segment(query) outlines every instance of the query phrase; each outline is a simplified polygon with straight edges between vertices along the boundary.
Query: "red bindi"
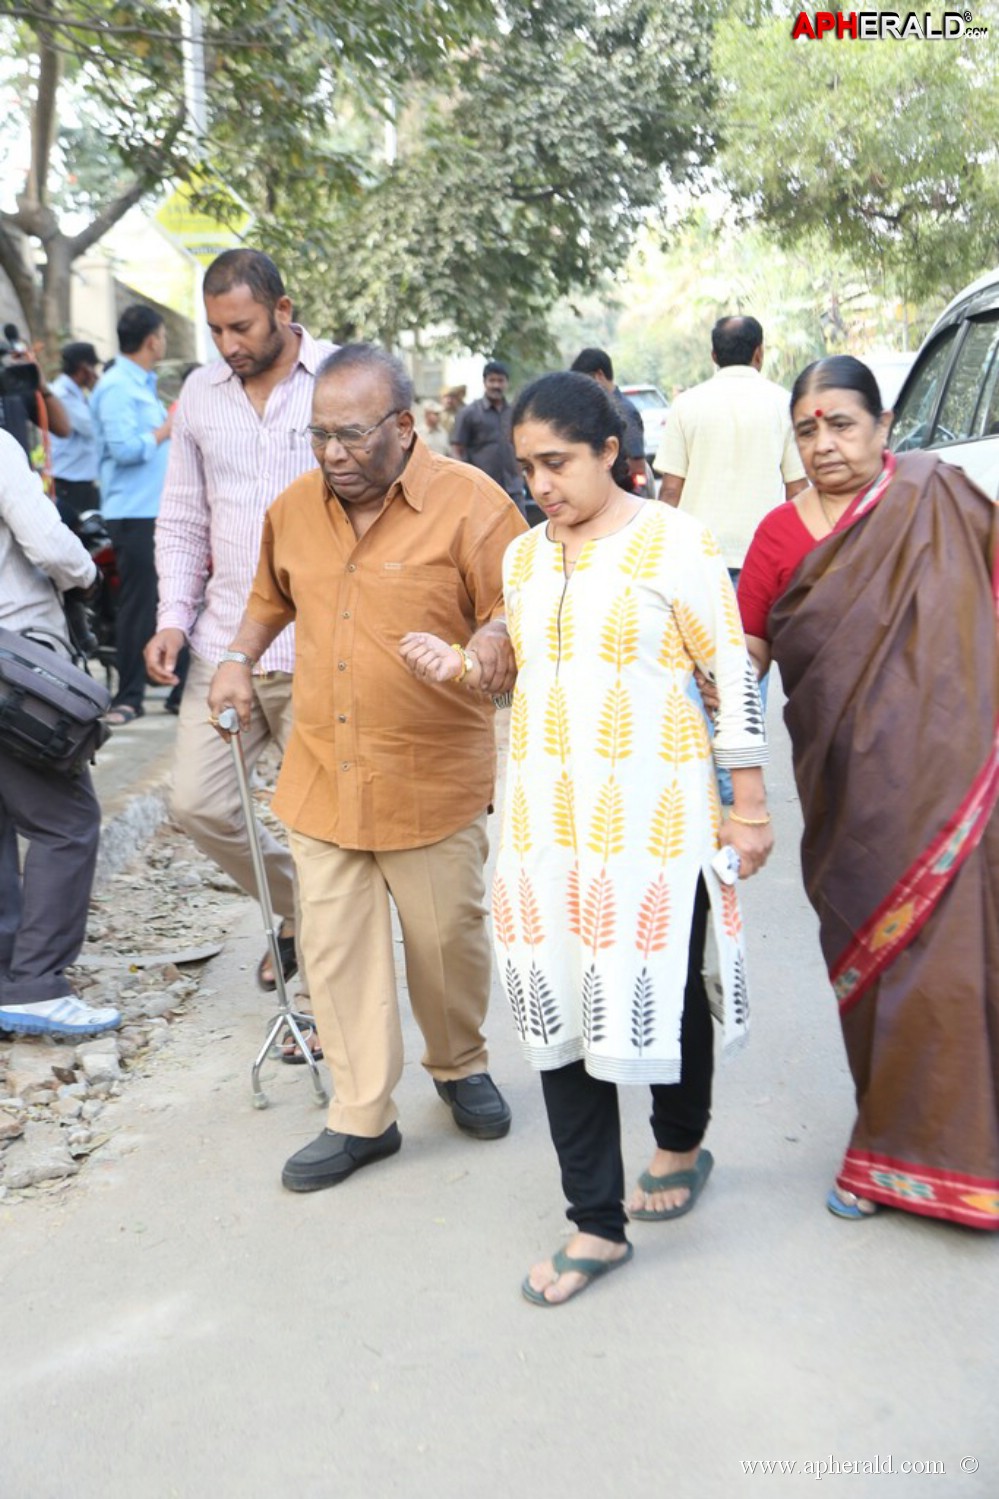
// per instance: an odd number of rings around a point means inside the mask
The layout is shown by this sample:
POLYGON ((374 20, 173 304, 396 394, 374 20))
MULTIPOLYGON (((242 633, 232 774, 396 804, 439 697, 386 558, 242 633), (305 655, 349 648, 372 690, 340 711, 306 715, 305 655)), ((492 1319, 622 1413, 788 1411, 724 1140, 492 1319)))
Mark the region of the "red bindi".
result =
POLYGON ((814 412, 814 417, 817 419, 822 418, 824 414, 822 409, 816 408, 814 412))

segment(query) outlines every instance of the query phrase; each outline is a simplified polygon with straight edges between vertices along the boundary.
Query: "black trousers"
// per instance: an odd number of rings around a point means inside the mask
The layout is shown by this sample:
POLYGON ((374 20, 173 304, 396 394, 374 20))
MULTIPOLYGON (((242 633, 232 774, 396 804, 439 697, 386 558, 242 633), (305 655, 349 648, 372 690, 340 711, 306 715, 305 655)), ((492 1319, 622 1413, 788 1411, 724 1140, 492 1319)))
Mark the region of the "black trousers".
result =
POLYGON ((0 750, 0 1005, 14 1005, 54 999, 74 992, 64 970, 76 961, 85 938, 89 902, 100 837, 101 813, 88 770, 73 777, 25 763, 0 750), (28 841, 23 872, 19 871, 18 832, 28 841))
POLYGON ((146 685, 146 671, 143 656, 144 647, 155 632, 158 596, 154 554, 155 518, 109 519, 107 525, 115 551, 120 584, 115 622, 118 684, 113 706, 127 705, 142 712, 146 685))
MULTIPOLYGON (((581 1060, 562 1068, 542 1072, 542 1084, 551 1133, 560 1164, 563 1189, 569 1204, 567 1216, 580 1231, 618 1242, 625 1242, 624 1179, 617 1084, 591 1077, 581 1060)), ((702 970, 708 911, 707 891, 701 879, 695 897, 681 1028, 681 1080, 676 1084, 652 1085, 652 1130, 658 1148, 680 1153, 696 1149, 705 1134, 710 1117, 713 1070, 713 1028, 702 970)))
POLYGON ((57 507, 61 520, 73 530, 80 515, 89 510, 96 510, 100 508, 100 495, 96 481, 69 480, 56 477, 54 481, 57 507))

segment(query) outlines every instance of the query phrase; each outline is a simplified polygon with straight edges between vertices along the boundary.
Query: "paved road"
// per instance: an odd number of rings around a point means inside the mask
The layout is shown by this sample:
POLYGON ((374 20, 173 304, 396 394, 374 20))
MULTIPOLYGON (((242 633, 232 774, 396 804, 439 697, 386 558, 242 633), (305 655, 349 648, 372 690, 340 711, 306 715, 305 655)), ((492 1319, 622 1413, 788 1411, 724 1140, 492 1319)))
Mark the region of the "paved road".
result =
MULTIPOLYGON (((536 1079, 522 1065, 500 1002, 492 1016, 493 1069, 515 1108, 515 1128, 506 1142, 476 1143, 459 1136, 418 1065, 418 1037, 407 1024, 409 1060, 399 1094, 405 1143, 401 1154, 332 1191, 296 1198, 279 1188, 280 1164, 323 1123, 300 1069, 271 1067, 269 1111, 252 1110, 247 1073, 265 1018, 249 980, 260 944, 251 907, 206 982, 213 988, 153 1070, 109 1110, 118 1132, 64 1195, 0 1207, 3 1355, 0 1364, 0 1499, 284 1499, 418 1499, 470 1493, 485 1499, 568 1499, 593 1491, 644 1499, 728 1499, 728 1495, 793 1493, 820 1479, 804 1465, 839 1463, 819 1491, 851 1497, 999 1494, 999 1442, 995 1412, 999 1351, 997 1240, 893 1213, 859 1226, 833 1221, 821 1204, 851 1119, 850 1082, 796 862, 798 816, 780 728, 771 786, 780 846, 766 875, 746 890, 754 1005, 752 1046, 720 1070, 711 1139, 717 1169, 698 1211, 671 1225, 634 1225, 634 1264, 565 1308, 544 1312, 521 1301, 517 1287, 529 1263, 555 1247, 566 1225, 536 1079), (784 1460, 796 1472, 750 1472, 749 1464, 784 1460), (938 1464, 936 1473, 905 1474, 903 1464, 938 1464)), ((636 1089, 625 1094, 626 1157, 636 1174, 649 1155, 645 1100, 636 1089)))

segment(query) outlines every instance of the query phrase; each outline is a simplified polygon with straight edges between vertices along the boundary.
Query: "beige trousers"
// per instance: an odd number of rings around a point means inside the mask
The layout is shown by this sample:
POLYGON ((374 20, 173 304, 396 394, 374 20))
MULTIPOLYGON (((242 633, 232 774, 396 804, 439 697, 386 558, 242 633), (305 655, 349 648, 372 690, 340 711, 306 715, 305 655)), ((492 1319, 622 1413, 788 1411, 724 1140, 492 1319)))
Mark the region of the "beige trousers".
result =
MULTIPOLYGON (((230 744, 225 743, 208 721, 207 696, 215 667, 192 652, 179 716, 173 768, 172 815, 202 851, 214 860, 241 888, 257 897, 248 831, 243 817, 230 744)), ((250 728, 242 736, 243 751, 249 771, 272 740, 284 751, 292 728, 292 676, 286 672, 253 678, 254 698, 250 728)), ((277 916, 293 918, 295 911, 294 863, 290 852, 257 821, 272 905, 277 916)))
POLYGON ((435 844, 417 849, 384 852, 352 851, 293 832, 290 839, 297 871, 302 918, 301 939, 319 1035, 336 1091, 329 1113, 329 1128, 366 1138, 379 1135, 398 1117, 391 1095, 402 1073, 403 1053, 389 897, 395 902, 402 928, 406 974, 412 1009, 425 1041, 424 1066, 435 1079, 453 1080, 487 1070, 487 1052, 482 1032, 491 984, 491 947, 486 926, 484 869, 487 853, 485 812, 469 826, 435 844))

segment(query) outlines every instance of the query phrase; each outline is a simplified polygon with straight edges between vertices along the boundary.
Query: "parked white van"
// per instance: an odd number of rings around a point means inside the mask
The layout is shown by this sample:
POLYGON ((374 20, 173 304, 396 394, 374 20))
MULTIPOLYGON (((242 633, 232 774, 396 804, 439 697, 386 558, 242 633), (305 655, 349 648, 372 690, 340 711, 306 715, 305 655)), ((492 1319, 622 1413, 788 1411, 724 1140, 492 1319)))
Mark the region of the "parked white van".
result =
POLYGON ((964 470, 991 498, 999 498, 999 267, 968 286, 946 308, 926 338, 899 395, 889 443, 895 453, 928 448, 964 470))

